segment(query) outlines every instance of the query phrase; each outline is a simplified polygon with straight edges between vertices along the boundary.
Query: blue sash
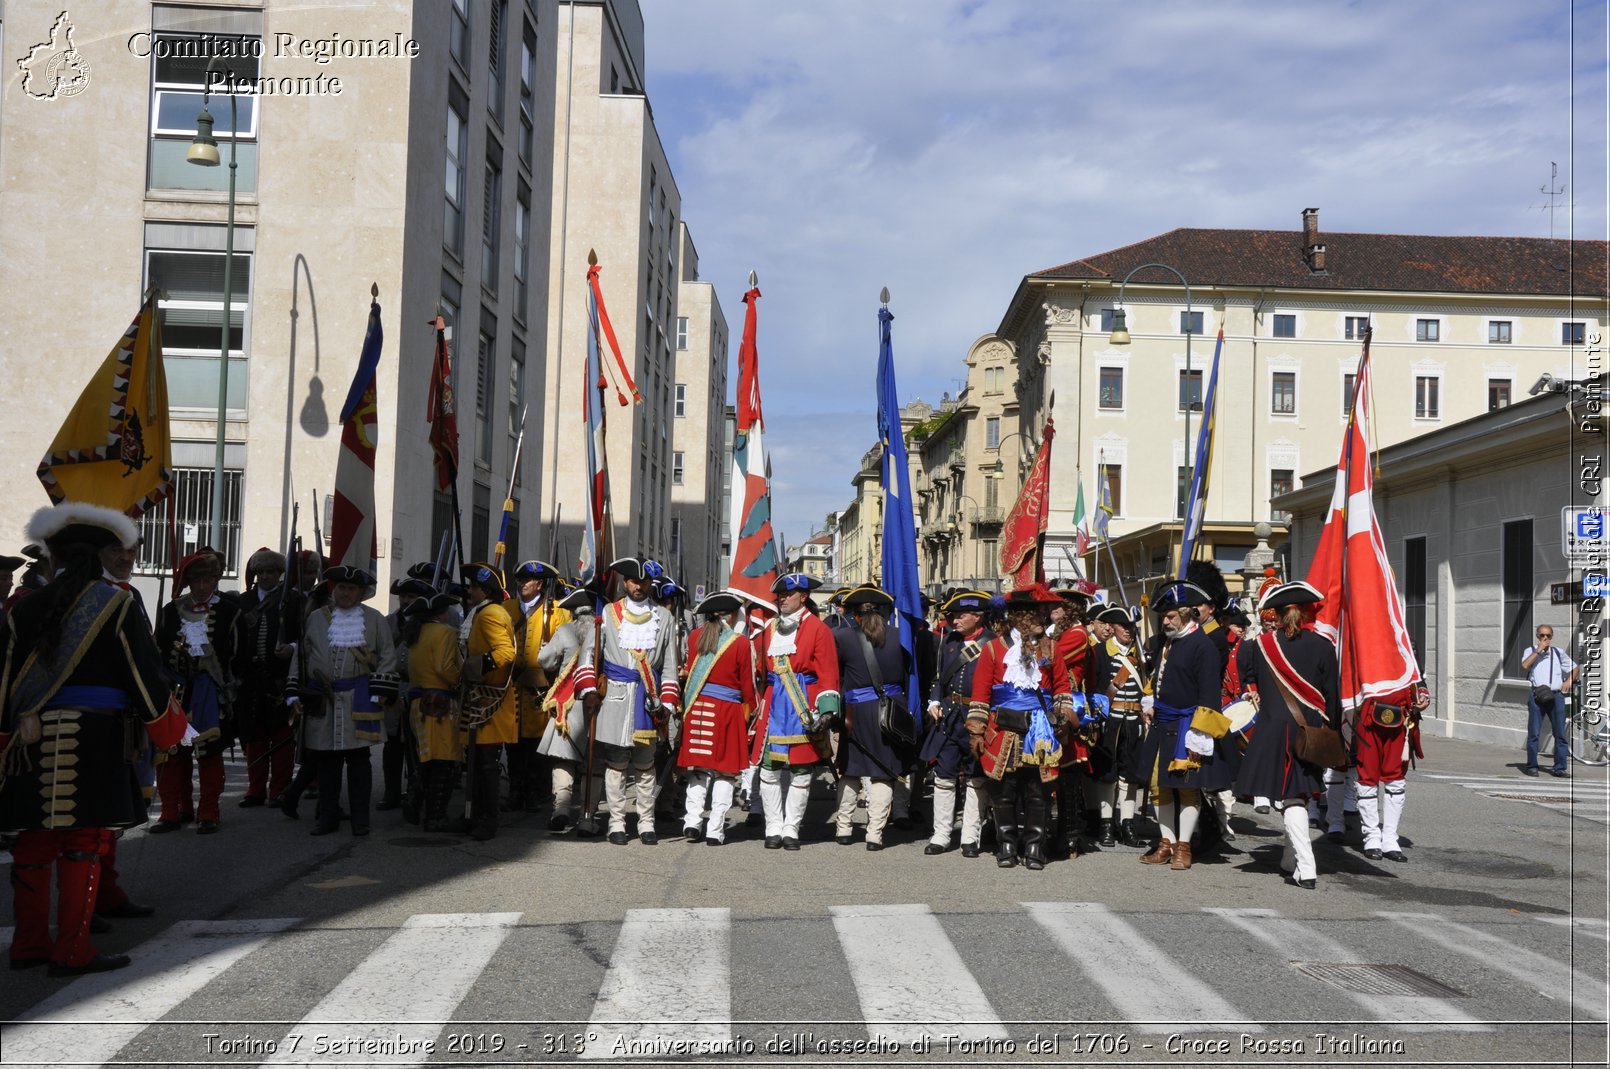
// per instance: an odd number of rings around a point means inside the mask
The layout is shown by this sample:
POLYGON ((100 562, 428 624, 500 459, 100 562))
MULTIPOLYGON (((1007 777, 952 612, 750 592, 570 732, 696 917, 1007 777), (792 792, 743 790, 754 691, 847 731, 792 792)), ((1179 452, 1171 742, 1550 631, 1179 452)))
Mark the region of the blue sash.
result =
POLYGON ((1180 708, 1170 706, 1154 701, 1153 710, 1155 722, 1176 726, 1176 738, 1173 757, 1173 761, 1190 762, 1190 755, 1186 745, 1186 731, 1196 711, 1196 707, 1180 708))
POLYGON ((61 688, 51 699, 52 704, 60 706, 96 709, 126 709, 130 704, 130 697, 127 692, 119 688, 91 685, 69 685, 61 688))
MULTIPOLYGON (((881 696, 876 688, 868 686, 856 688, 845 692, 844 697, 845 702, 849 704, 863 704, 876 702, 881 696)), ((892 698, 903 698, 905 693, 904 688, 898 684, 886 683, 883 687, 882 696, 892 698)))
POLYGON ((1003 708, 1016 711, 1043 711, 1041 692, 1036 689, 1025 689, 1009 684, 994 684, 991 689, 991 703, 994 708, 1003 708))
MULTIPOLYGON (((766 751, 775 760, 788 763, 789 746, 807 741, 808 733, 803 718, 809 711, 796 709, 779 673, 771 672, 768 676, 771 692, 768 714, 766 751)), ((794 673, 797 681, 804 687, 817 682, 817 675, 808 673, 794 673)))
POLYGON ((1087 695, 1076 692, 1072 695, 1074 708, 1079 726, 1086 727, 1099 723, 1107 719, 1111 713, 1110 699, 1104 694, 1087 695))
POLYGON ((605 658, 603 665, 606 678, 611 681, 636 684, 633 700, 633 742, 638 742, 645 733, 657 735, 658 726, 648 711, 646 690, 642 676, 636 669, 620 665, 605 658))
POLYGON ((1029 712, 1029 726, 1023 736, 1021 746, 1024 759, 1032 763, 1053 764, 1060 759, 1060 747, 1045 711, 1043 692, 1037 689, 1026 689, 1003 683, 991 687, 991 703, 994 707, 1029 712))
POLYGON ((717 700, 733 703, 741 703, 743 699, 740 690, 736 688, 714 683, 706 683, 699 692, 701 696, 708 696, 717 700))
POLYGON ((332 694, 345 692, 353 694, 351 712, 355 737, 364 742, 379 742, 382 736, 383 724, 382 712, 370 694, 370 681, 368 675, 332 680, 329 689, 332 694))

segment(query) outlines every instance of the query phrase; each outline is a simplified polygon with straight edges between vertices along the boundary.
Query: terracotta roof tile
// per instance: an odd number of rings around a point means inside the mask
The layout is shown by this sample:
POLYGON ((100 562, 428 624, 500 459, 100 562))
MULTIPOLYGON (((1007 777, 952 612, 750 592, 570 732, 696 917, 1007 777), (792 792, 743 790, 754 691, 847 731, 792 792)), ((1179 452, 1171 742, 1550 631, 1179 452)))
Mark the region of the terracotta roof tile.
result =
MULTIPOLYGON (((1430 236, 1319 232, 1317 241, 1326 247, 1324 273, 1311 272, 1305 259, 1302 231, 1239 230, 1182 228, 1127 246, 1033 273, 1030 278, 1118 280, 1138 265, 1156 261, 1177 267, 1195 287, 1208 285, 1358 291, 1442 292, 1553 295, 1606 296, 1610 289, 1607 267, 1610 243, 1599 241, 1506 237, 1430 236)), ((1173 274, 1160 270, 1137 274, 1136 282, 1173 282, 1173 274)))

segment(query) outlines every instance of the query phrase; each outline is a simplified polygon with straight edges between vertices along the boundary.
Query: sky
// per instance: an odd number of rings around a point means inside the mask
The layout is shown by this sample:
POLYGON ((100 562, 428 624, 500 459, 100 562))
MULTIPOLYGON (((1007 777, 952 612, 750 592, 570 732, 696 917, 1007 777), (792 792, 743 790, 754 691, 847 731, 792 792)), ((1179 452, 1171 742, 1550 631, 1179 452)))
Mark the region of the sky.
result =
POLYGON ((748 271, 759 273, 759 374, 773 471, 774 527, 793 546, 852 499, 851 477, 875 440, 878 290, 888 286, 901 399, 935 402, 961 388, 969 346, 996 328, 1024 275, 1183 227, 1298 229, 1303 208, 1319 207, 1322 231, 1549 237, 1550 164, 1558 164, 1554 236, 1607 237, 1606 0, 1194 0, 645 0, 647 90, 706 280, 715 285, 737 347, 748 271))

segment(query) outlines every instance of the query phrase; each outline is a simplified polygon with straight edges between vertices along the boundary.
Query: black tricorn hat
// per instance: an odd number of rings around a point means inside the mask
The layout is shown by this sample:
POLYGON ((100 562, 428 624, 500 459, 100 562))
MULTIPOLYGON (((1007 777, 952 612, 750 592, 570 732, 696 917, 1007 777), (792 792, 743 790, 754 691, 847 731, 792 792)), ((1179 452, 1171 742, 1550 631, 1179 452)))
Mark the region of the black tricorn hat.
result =
POLYGON ((1277 609, 1292 605, 1316 604, 1323 601, 1323 596, 1318 589, 1303 581, 1292 581, 1277 587, 1265 594, 1258 606, 1259 610, 1270 609, 1277 609))
POLYGON ((868 584, 854 588, 844 595, 841 603, 845 609, 852 612, 868 609, 887 612, 895 606, 895 599, 886 592, 874 586, 868 584))
POLYGON ((323 581, 330 584, 343 583, 351 583, 368 589, 373 587, 376 583, 375 577, 365 570, 354 565, 335 565, 326 569, 322 576, 323 581))
POLYGON ((1161 613, 1213 602, 1213 597, 1199 586, 1194 583, 1178 579, 1168 579, 1160 583, 1151 596, 1151 607, 1154 612, 1161 613))
POLYGON ((442 612, 455 606, 459 600, 449 592, 434 592, 419 597, 403 611, 405 615, 416 616, 434 617, 442 612))
POLYGON ((1109 605, 1098 612, 1092 617, 1093 621, 1116 625, 1121 625, 1133 628, 1135 624, 1135 620, 1125 608, 1115 605, 1109 605))
POLYGON ((725 589, 710 594, 695 606, 694 613, 701 616, 712 615, 724 615, 741 610, 743 604, 739 597, 725 589))

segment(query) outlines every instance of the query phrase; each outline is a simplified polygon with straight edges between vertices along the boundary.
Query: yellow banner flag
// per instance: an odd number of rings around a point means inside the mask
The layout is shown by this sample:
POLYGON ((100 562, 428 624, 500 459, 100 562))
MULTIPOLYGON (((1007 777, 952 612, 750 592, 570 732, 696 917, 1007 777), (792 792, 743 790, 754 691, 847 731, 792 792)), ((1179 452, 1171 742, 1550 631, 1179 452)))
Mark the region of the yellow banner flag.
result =
POLYGON ((143 306, 85 388, 40 463, 37 474, 52 502, 83 502, 116 509, 136 519, 167 497, 173 488, 169 411, 156 291, 152 289, 143 306))

